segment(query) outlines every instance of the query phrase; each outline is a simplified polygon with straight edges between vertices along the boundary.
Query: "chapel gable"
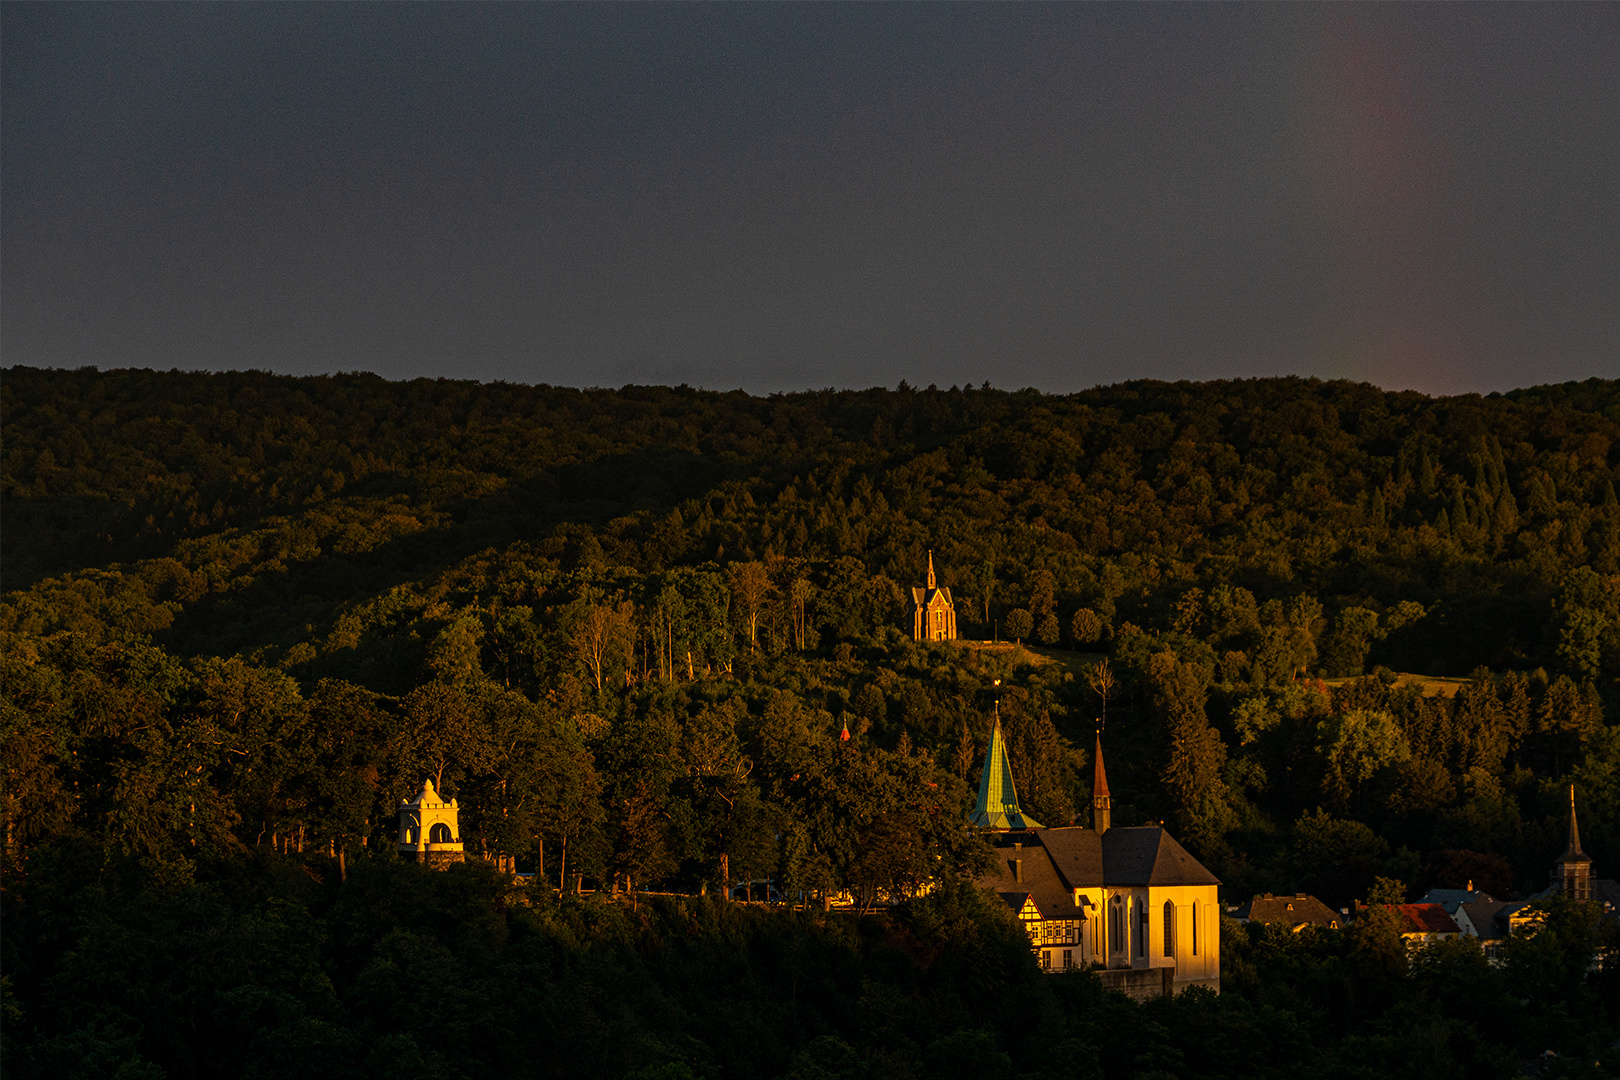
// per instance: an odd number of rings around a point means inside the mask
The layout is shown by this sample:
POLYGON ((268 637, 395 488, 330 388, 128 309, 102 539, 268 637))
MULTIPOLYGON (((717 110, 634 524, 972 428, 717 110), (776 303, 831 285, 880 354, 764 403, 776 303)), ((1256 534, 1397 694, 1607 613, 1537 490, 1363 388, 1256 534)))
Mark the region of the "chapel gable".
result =
POLYGON ((949 588, 938 587, 930 550, 925 587, 913 587, 913 639, 919 642, 953 640, 957 638, 955 611, 949 588))

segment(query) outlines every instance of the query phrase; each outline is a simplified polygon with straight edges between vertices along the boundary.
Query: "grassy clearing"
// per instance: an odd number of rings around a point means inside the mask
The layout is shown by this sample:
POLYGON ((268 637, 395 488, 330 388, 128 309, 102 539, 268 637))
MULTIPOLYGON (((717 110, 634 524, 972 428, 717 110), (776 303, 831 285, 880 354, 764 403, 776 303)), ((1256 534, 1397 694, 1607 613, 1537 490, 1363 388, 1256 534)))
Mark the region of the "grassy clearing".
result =
MULTIPOLYGON (((1459 689, 1468 683, 1469 679, 1461 677, 1439 677, 1397 672, 1396 687, 1418 686, 1422 695, 1426 697, 1441 696, 1451 699, 1459 689)), ((1354 678, 1336 678, 1323 680, 1330 686, 1338 686, 1354 681, 1354 678)))
POLYGON ((977 652, 981 658, 991 657, 1012 671, 1020 667, 1042 668, 1057 664, 1064 673, 1079 678, 1089 667, 1106 658, 1106 654, 1082 652, 1007 642, 993 642, 959 639, 954 644, 959 648, 977 652))

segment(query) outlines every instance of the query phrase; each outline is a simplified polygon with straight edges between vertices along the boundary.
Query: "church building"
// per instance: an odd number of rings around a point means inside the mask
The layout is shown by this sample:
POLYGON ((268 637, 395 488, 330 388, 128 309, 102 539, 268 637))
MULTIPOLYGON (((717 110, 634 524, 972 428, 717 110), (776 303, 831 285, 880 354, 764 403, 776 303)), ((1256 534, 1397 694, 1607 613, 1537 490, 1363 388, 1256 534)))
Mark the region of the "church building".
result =
POLYGON ((993 730, 972 823, 988 831, 997 856, 996 865, 978 884, 995 890, 1023 923, 1043 971, 1098 967, 1103 984, 1137 998, 1167 996, 1193 985, 1220 990, 1218 880, 1160 826, 1114 827, 1100 738, 1095 747, 1092 825, 1045 828, 1023 814, 1019 807, 999 722, 993 730))
POLYGON ((954 606, 949 588, 938 588, 930 549, 928 556, 926 588, 912 588, 914 603, 914 640, 921 642, 954 640, 957 636, 954 606))

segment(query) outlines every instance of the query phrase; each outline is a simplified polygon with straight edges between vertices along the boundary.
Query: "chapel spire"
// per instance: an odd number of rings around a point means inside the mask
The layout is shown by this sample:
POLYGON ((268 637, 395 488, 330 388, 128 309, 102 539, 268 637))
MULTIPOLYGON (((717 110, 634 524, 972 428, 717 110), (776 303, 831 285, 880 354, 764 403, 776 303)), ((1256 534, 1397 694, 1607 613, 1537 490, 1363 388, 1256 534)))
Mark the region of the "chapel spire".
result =
POLYGON ((930 591, 937 589, 935 572, 932 559, 931 548, 928 552, 928 563, 926 583, 926 588, 930 591))
POLYGON ((1111 827, 1111 799, 1106 777, 1103 754, 1099 733, 1096 738, 1094 753, 1094 770, 1092 824, 1093 830, 1099 834, 1105 833, 1111 827))

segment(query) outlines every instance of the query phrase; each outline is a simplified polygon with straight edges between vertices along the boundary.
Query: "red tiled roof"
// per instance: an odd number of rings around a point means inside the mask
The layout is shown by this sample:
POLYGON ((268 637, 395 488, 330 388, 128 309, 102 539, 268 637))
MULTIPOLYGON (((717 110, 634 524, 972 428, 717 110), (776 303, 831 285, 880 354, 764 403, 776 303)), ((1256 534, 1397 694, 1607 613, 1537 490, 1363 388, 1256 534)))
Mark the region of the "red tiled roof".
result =
POLYGON ((1404 933, 1453 934, 1460 933, 1460 929, 1453 918, 1447 913, 1442 905, 1431 903, 1397 905, 1407 924, 1404 933))

